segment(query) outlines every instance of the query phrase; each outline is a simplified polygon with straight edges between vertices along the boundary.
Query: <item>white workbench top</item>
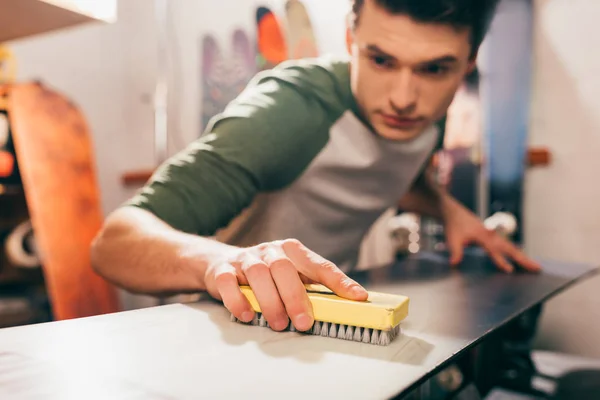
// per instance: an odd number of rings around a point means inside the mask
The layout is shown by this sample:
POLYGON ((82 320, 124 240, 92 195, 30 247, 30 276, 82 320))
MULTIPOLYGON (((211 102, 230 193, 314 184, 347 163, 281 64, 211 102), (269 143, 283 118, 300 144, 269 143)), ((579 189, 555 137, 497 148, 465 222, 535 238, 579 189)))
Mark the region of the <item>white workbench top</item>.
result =
POLYGON ((11 398, 11 385, 16 389, 26 384, 44 399, 63 399, 68 384, 75 398, 85 398, 95 392, 99 398, 121 394, 113 398, 159 398, 189 399, 194 398, 233 398, 246 394, 251 397, 280 396, 287 398, 325 397, 367 399, 390 398, 409 381, 415 380, 437 361, 445 357, 450 349, 459 350, 464 340, 438 337, 409 329, 405 336, 384 347, 288 332, 278 333, 266 328, 248 326, 230 322, 228 312, 217 303, 188 305, 177 304, 87 319, 0 330, 0 398, 11 398), (47 375, 50 370, 53 378, 48 380, 47 375))
POLYGON ((191 304, 176 304, 95 317, 5 329, 0 329, 0 398, 7 399, 154 399, 288 398, 380 399, 393 397, 438 369, 440 364, 450 360, 467 347, 534 305, 569 286, 595 269, 591 267, 547 264, 549 271, 541 275, 517 274, 510 276, 491 270, 475 260, 462 270, 452 270, 437 259, 403 263, 388 271, 369 272, 371 277, 365 282, 371 290, 403 293, 411 297, 411 311, 403 326, 404 334, 386 347, 288 332, 278 333, 266 328, 248 326, 230 321, 228 312, 219 304, 209 300, 191 304))

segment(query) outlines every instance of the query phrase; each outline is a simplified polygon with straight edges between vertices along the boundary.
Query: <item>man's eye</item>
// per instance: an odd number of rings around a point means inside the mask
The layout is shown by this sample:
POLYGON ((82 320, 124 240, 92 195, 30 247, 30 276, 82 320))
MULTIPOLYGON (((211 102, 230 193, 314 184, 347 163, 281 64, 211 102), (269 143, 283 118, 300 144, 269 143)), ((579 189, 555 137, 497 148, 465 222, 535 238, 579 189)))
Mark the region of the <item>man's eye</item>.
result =
POLYGON ((445 66, 434 64, 430 65, 428 65, 423 67, 421 70, 422 73, 429 75, 441 75, 447 73, 449 70, 449 68, 445 66))
POLYGON ((388 58, 381 56, 372 56, 371 59, 374 64, 379 67, 387 67, 391 66, 391 63, 388 58))

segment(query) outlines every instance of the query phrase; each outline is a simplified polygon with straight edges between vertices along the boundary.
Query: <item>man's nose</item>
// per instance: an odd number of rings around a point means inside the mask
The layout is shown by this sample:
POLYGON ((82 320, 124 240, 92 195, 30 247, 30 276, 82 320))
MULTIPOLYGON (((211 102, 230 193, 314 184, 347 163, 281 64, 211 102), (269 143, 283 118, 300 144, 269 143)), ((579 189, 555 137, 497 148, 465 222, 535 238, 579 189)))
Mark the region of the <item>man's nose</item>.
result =
POLYGON ((416 106, 417 94, 416 82, 413 74, 410 69, 406 69, 399 71, 393 82, 390 98, 390 104, 394 110, 399 113, 403 113, 412 112, 416 106))

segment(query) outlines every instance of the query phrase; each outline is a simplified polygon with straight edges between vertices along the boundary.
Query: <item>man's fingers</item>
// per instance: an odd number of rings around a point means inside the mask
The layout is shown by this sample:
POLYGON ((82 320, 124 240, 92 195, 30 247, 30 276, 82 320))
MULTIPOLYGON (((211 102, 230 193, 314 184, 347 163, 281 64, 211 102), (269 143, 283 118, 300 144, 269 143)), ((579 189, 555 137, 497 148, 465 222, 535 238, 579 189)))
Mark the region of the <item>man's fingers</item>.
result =
POLYGON ((311 305, 303 283, 296 268, 280 247, 276 245, 271 245, 264 250, 263 259, 269 266, 274 281, 287 312, 297 330, 302 331, 308 331, 312 326, 314 322, 314 318, 311 305))
POLYGON ((508 262, 500 251, 495 247, 491 244, 487 244, 484 248, 486 249, 490 257, 497 267, 504 271, 504 272, 511 273, 514 271, 514 267, 508 262))
POLYGON ((247 322, 251 321, 254 317, 255 313, 252 309, 250 304, 247 299, 240 290, 235 268, 229 264, 221 264, 215 268, 215 283, 218 293, 218 297, 222 300, 224 305, 234 316, 242 321, 247 322))
POLYGON ((500 239, 494 231, 486 230, 481 236, 480 240, 477 241, 483 249, 487 252, 489 256, 497 267, 503 271, 508 273, 512 273, 514 271, 514 267, 508 262, 504 256, 504 246, 500 243, 498 239, 500 239))
POLYGON ((528 271, 534 272, 538 272, 542 269, 540 265, 526 256, 518 247, 508 240, 493 234, 493 237, 485 242, 484 247, 490 256, 499 268, 506 272, 514 272, 514 266, 507 261, 507 257, 511 259, 521 267, 528 271))
POLYGON ((276 331, 283 331, 289 324, 289 320, 284 306, 272 277, 269 267, 264 261, 248 252, 242 262, 242 270, 248 281, 259 304, 262 313, 272 329, 276 331))
POLYGON ((499 268, 505 272, 510 273, 514 272, 514 267, 499 253, 492 253, 491 257, 499 268))
POLYGON ((336 266, 328 260, 313 252, 297 241, 293 240, 288 240, 283 243, 282 247, 286 254, 301 272, 309 278, 326 286, 340 297, 362 301, 367 300, 368 294, 366 290, 356 282, 347 276, 336 266))
POLYGON ((541 266, 536 262, 525 255, 519 248, 508 241, 504 241, 505 243, 503 247, 506 253, 520 266, 526 270, 532 272, 537 272, 541 271, 541 266))
POLYGON ((448 248, 450 255, 449 261, 452 266, 456 266, 462 261, 464 249, 463 248, 463 243, 458 239, 451 237, 448 240, 448 248))

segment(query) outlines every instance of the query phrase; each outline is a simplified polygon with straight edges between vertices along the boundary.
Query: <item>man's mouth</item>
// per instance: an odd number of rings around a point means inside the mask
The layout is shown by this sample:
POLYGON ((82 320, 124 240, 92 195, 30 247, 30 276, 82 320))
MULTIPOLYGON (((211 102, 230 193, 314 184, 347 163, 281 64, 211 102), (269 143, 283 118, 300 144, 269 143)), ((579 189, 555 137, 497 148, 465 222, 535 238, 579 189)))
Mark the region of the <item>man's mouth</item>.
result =
POLYGON ((424 119, 420 117, 415 118, 403 117, 391 114, 381 113, 384 123, 389 126, 398 129, 410 129, 415 127, 422 123, 424 119))

